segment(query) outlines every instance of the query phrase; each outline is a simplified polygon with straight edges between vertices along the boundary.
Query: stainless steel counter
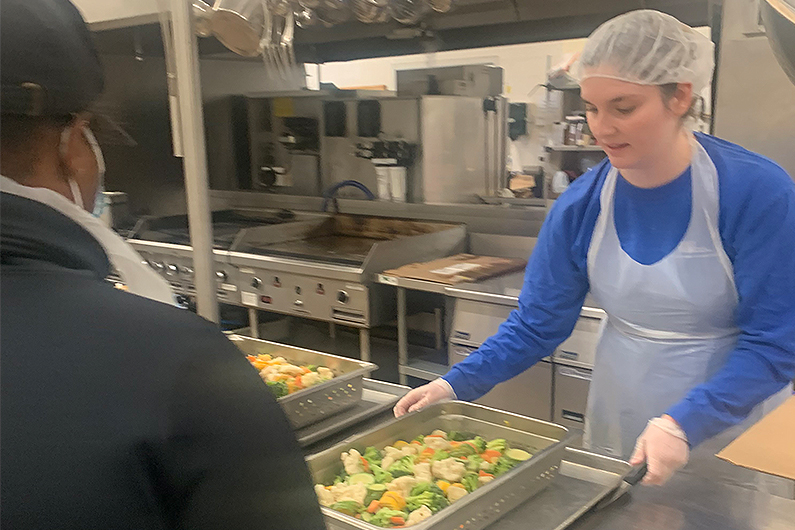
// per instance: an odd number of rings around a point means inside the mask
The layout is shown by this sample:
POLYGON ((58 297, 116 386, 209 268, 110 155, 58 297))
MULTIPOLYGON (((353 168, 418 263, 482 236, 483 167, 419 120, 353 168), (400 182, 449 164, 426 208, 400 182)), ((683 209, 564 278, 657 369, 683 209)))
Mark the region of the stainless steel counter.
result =
MULTIPOLYGON (((664 487, 637 486, 624 498, 600 511, 587 514, 576 523, 569 527, 570 530, 780 530, 792 530, 795 526, 795 501, 734 486, 722 485, 703 478, 679 473, 664 487)), ((531 530, 533 526, 527 523, 533 516, 519 508, 493 526, 493 530, 531 530)))

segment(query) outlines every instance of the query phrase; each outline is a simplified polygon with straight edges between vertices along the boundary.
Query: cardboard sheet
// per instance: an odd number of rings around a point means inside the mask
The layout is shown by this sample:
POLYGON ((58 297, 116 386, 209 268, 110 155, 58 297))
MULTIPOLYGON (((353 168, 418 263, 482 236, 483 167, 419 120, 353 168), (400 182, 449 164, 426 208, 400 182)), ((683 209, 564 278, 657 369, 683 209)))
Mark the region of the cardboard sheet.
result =
POLYGON ((521 270, 526 266, 526 260, 485 256, 478 256, 470 254, 460 254, 428 262, 409 264, 396 269, 384 271, 384 275, 437 282, 449 285, 454 285, 459 283, 479 281, 506 273, 521 270))
POLYGON ((737 438, 716 456, 736 465, 794 480, 795 480, 795 396, 791 396, 781 405, 760 420, 737 438))

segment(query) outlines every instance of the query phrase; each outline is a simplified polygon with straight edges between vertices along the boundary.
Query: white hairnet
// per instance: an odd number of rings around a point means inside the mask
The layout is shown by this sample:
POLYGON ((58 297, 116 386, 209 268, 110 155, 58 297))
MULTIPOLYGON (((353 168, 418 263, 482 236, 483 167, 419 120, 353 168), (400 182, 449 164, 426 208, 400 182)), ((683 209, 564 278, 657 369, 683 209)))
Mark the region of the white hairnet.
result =
POLYGON ((708 38, 671 16, 654 10, 637 10, 616 17, 604 23, 589 36, 579 59, 573 70, 573 74, 580 82, 590 77, 607 77, 640 84, 659 85, 671 83, 692 83, 694 93, 698 93, 710 83, 714 66, 714 45, 708 38))

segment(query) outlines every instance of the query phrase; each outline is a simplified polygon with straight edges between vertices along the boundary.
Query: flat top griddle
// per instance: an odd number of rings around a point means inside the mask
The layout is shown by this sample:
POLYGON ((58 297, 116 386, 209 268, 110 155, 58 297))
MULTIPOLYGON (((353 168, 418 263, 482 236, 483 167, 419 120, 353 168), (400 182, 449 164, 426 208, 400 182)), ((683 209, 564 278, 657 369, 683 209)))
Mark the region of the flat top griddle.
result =
POLYGON ((338 214, 325 220, 304 224, 302 228, 288 234, 282 233, 253 234, 250 238, 245 237, 233 250, 257 255, 276 256, 336 264, 360 266, 366 261, 374 246, 380 242, 389 241, 436 232, 450 227, 450 225, 409 220, 338 214))
MULTIPOLYGON (((253 213, 231 210, 212 211, 213 238, 214 248, 224 250, 229 249, 238 233, 243 229, 258 226, 280 224, 295 220, 295 214, 288 210, 282 210, 272 214, 259 212, 253 213)), ((187 215, 179 215, 148 219, 143 222, 140 229, 133 235, 134 239, 182 245, 191 245, 188 219, 187 215)))

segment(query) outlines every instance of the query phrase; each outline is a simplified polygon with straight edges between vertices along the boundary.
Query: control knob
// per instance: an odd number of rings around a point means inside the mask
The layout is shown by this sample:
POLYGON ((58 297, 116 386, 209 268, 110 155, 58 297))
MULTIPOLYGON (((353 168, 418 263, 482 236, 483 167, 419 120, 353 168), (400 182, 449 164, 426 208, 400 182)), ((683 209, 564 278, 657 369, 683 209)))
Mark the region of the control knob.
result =
POLYGON ((350 298, 347 292, 343 290, 341 290, 337 292, 337 301, 344 304, 348 302, 350 298))

